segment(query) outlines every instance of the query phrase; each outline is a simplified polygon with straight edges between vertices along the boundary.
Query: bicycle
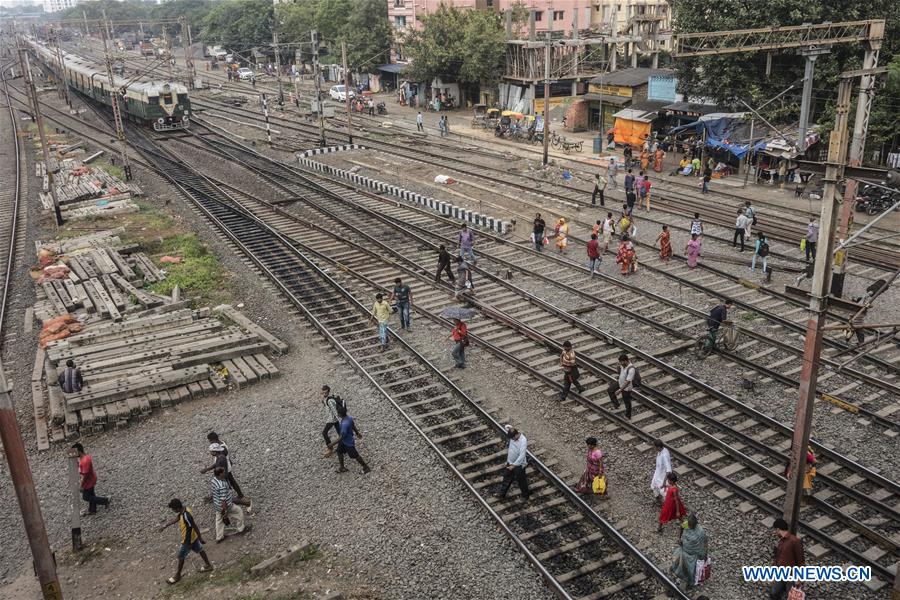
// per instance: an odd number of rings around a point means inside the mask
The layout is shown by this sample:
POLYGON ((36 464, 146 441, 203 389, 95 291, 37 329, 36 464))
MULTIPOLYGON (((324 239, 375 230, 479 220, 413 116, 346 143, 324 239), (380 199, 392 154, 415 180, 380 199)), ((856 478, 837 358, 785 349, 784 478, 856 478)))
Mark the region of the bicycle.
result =
POLYGON ((707 357, 715 351, 719 350, 723 347, 729 351, 733 351, 737 348, 738 342, 738 330, 731 320, 727 320, 722 322, 718 331, 712 329, 708 329, 706 334, 699 337, 696 341, 695 345, 698 352, 703 358, 707 357))

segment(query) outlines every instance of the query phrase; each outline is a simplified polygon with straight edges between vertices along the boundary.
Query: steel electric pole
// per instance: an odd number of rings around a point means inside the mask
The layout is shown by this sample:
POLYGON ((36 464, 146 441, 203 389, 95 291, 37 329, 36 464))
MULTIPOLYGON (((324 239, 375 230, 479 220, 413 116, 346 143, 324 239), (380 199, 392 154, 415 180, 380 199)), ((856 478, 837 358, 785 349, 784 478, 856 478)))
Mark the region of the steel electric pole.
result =
POLYGON ((114 123, 122 161, 123 168, 125 175, 126 181, 131 181, 132 177, 130 165, 127 152, 127 144, 118 101, 118 91, 115 82, 112 67, 112 57, 109 45, 109 41, 101 24, 100 28, 104 46, 106 70, 110 88, 109 92, 110 96, 110 101, 114 119, 114 123))
POLYGON ((344 73, 344 81, 347 118, 347 132, 350 145, 353 143, 352 124, 352 116, 350 90, 350 73, 348 68, 347 55, 347 46, 345 41, 341 41, 342 55, 342 61, 344 73))

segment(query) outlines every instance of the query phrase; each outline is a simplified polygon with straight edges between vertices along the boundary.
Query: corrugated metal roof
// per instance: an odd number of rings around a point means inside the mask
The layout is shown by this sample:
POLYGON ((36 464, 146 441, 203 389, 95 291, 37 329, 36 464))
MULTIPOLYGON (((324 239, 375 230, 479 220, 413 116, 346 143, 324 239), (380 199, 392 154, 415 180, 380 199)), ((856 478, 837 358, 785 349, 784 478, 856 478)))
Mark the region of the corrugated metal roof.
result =
POLYGON ((648 123, 653 121, 659 115, 655 112, 649 112, 641 109, 627 108, 613 114, 612 116, 619 119, 635 121, 648 123))
POLYGON ((628 103, 632 100, 630 97, 617 96, 595 93, 587 93, 580 97, 588 101, 601 101, 604 103, 618 106, 622 106, 628 103))
POLYGON ((673 76, 676 72, 671 69, 631 68, 615 71, 595 77, 589 83, 597 84, 633 87, 648 84, 650 77, 655 75, 662 76, 673 76))

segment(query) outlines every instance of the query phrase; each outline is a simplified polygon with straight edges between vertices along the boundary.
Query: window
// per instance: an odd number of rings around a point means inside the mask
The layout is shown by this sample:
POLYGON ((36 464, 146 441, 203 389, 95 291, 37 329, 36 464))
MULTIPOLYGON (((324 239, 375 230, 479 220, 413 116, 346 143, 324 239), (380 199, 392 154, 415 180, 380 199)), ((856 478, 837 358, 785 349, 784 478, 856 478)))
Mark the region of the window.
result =
POLYGON ((542 21, 543 12, 541 11, 535 11, 534 14, 534 19, 537 23, 538 22, 542 21))
POLYGON ((406 16, 395 16, 394 19, 394 24, 396 28, 405 28, 406 26, 406 16))
POLYGON ((405 0, 394 0, 394 7, 401 7, 399 8, 405 7, 405 0))
POLYGON ((556 21, 562 21, 564 18, 564 11, 553 11, 553 20, 556 21))
POLYGON ((489 8, 493 8, 494 2, 493 4, 493 0, 486 0, 486 7, 489 8))

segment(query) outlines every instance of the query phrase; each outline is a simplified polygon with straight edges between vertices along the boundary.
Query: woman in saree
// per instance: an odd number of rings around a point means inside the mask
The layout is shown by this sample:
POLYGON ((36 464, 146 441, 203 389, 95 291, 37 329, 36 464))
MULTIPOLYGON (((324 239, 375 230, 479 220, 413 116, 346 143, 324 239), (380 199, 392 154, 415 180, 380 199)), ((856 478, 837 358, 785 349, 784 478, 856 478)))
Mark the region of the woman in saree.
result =
POLYGON ((583 494, 594 494, 602 498, 606 498, 607 490, 604 486, 602 493, 595 492, 593 488, 593 482, 596 477, 605 475, 605 471, 603 463, 603 454, 595 437, 588 437, 585 441, 587 448, 586 468, 578 483, 575 488, 576 492, 583 494))
POLYGON ((626 276, 634 270, 636 258, 636 255, 633 244, 628 235, 623 235, 618 250, 616 257, 616 262, 621 264, 621 275, 626 276))
POLYGON ((563 253, 567 246, 567 240, 569 229, 569 227, 564 218, 560 217, 557 222, 555 228, 555 244, 559 252, 563 253))
POLYGON ((673 254, 670 237, 670 233, 667 225, 663 225, 662 230, 657 239, 660 249, 660 258, 667 263, 673 254))
POLYGON ((654 154, 654 158, 653 169, 656 172, 661 172, 662 168, 663 160, 665 156, 665 152, 659 146, 654 154))
POLYGON ((679 544, 674 551, 674 561, 670 570, 676 578, 682 581, 683 589, 693 587, 697 577, 697 562, 701 560, 705 561, 708 557, 708 545, 706 533, 699 524, 696 515, 692 514, 686 518, 686 527, 681 530, 679 544))
POLYGON ((649 170, 648 169, 650 158, 650 154, 646 148, 641 151, 640 158, 641 170, 645 171, 649 170))
POLYGON ((687 263, 690 268, 696 268, 697 265, 701 247, 701 242, 697 233, 692 233, 691 238, 688 242, 685 248, 685 255, 687 258, 687 263))

